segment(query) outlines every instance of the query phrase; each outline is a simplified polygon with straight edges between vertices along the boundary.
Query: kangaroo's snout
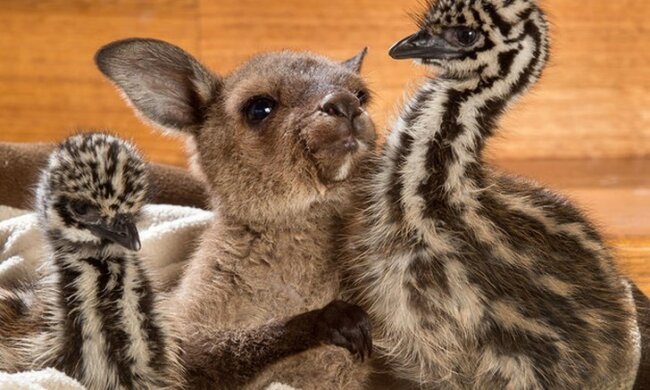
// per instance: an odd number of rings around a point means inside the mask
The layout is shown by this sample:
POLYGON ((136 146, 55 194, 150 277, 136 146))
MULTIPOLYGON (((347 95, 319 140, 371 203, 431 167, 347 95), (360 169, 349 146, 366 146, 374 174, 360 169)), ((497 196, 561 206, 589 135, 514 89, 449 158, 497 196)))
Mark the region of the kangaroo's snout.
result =
POLYGON ((363 112, 360 106, 359 99, 351 93, 346 91, 339 92, 334 92, 327 95, 320 103, 320 110, 331 116, 343 117, 352 120, 363 112))

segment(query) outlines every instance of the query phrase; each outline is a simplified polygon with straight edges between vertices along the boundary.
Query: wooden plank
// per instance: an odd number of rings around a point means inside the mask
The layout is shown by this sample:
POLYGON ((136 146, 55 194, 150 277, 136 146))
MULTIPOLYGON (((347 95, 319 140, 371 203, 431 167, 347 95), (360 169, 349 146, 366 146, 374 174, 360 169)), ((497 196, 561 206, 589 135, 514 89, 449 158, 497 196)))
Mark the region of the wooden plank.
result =
POLYGON ((650 296, 650 236, 645 237, 629 238, 621 238, 610 241, 611 246, 614 248, 620 270, 631 278, 647 296, 650 296))
POLYGON ((184 164, 183 144, 179 141, 158 136, 138 120, 112 87, 95 68, 92 56, 100 46, 113 40, 133 36, 156 37, 173 41, 191 51, 198 51, 197 5, 195 0, 139 0, 135 1, 113 0, 98 2, 85 0, 3 1, 0 16, 0 114, 0 141, 56 141, 77 129, 109 129, 121 135, 134 139, 148 157, 165 163, 184 164))
MULTIPOLYGON (((505 119, 502 133, 491 145, 489 154, 500 159, 565 158, 605 157, 610 158, 650 156, 650 41, 642 38, 649 32, 645 17, 650 11, 650 3, 645 0, 626 0, 618 1, 592 0, 587 3, 561 0, 544 0, 544 5, 550 16, 554 41, 551 63, 541 84, 505 119)), ((370 53, 364 72, 378 96, 372 111, 381 128, 385 127, 406 87, 413 84, 425 71, 407 62, 396 62, 387 57, 387 50, 393 42, 414 30, 414 24, 406 13, 421 10, 420 0, 393 1, 385 0, 366 0, 358 1, 336 0, 266 1, 262 3, 252 0, 200 0, 202 33, 201 48, 205 60, 221 72, 226 72, 257 51, 285 49, 312 50, 340 59, 350 56, 361 47, 369 45, 370 53)))
POLYGON ((493 164, 506 172, 528 176, 540 182, 560 189, 593 187, 600 188, 650 188, 650 159, 611 159, 551 160, 502 160, 494 161, 493 164))
MULTIPOLYGON (((420 10, 419 0, 397 2, 386 0, 371 1, 319 0, 288 1, 272 0, 261 3, 251 0, 136 0, 110 0, 99 2, 87 0, 31 0, 19 1, 3 0, 0 18, 0 117, 3 124, 0 141, 43 141, 57 139, 78 127, 113 128, 123 135, 132 134, 152 159, 181 165, 184 161, 179 142, 161 138, 145 129, 121 103, 94 68, 91 56, 99 46, 111 40, 128 36, 153 36, 172 41, 203 58, 218 71, 226 72, 256 51, 287 48, 313 50, 341 59, 350 56, 367 44, 371 50, 365 72, 376 94, 373 113, 380 127, 385 127, 405 89, 416 84, 424 70, 409 63, 392 61, 385 52, 396 39, 414 30, 407 13, 420 10)), ((573 2, 546 0, 545 5, 553 23, 554 49, 552 63, 541 85, 506 118, 501 135, 490 147, 491 156, 501 159, 614 157, 649 156, 650 147, 650 42, 642 38, 649 31, 643 17, 650 11, 650 3, 643 0, 573 2)))
POLYGON ((567 196, 582 208, 607 237, 650 237, 650 188, 610 188, 606 189, 598 188, 572 188, 564 192, 567 196))

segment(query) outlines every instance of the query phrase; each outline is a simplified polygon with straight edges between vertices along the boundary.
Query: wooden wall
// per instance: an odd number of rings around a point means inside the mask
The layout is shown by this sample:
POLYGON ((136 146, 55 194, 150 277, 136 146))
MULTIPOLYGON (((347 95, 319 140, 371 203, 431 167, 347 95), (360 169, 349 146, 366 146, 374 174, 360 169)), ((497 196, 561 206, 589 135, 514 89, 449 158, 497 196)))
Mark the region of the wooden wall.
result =
MULTIPOLYGON (((407 86, 412 86, 423 70, 407 62, 395 62, 386 55, 392 42, 415 30, 408 13, 420 10, 420 0, 291 0, 134 0, 0 0, 0 141, 47 141, 59 139, 77 128, 108 128, 135 139, 151 159, 182 165, 184 157, 180 141, 161 137, 140 123, 94 67, 92 57, 98 47, 112 40, 133 36, 157 37, 180 45, 218 72, 227 72, 254 52, 287 48, 316 51, 340 59, 348 58, 366 45, 371 49, 364 72, 377 96, 372 112, 380 126, 384 127, 407 86)), ((601 157, 613 158, 650 157, 650 29, 646 20, 650 12, 648 0, 543 0, 553 25, 554 45, 551 64, 540 86, 504 122, 502 136, 492 144, 491 153, 500 159, 582 158, 601 157)))

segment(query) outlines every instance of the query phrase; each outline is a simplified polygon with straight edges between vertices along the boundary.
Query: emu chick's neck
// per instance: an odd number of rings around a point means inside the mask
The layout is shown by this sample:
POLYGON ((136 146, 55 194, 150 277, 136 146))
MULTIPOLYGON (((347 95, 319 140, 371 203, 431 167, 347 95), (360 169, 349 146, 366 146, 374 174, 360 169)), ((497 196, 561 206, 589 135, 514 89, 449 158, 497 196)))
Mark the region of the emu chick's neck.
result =
POLYGON ((433 217, 442 206, 453 206, 462 207, 473 200, 475 190, 484 188, 484 168, 482 153, 487 140, 494 132, 498 120, 505 109, 536 82, 546 62, 545 37, 539 30, 532 28, 523 33, 522 37, 493 55, 498 58, 494 66, 483 66, 468 75, 459 76, 450 72, 444 73, 438 78, 427 82, 416 94, 404 111, 387 141, 383 155, 381 169, 387 175, 380 178, 380 185, 386 186, 385 190, 394 218, 413 213, 409 219, 419 219, 424 208, 424 217, 433 217))
POLYGON ((54 242, 54 265, 58 274, 59 308, 62 321, 60 336, 65 339, 60 341, 63 347, 57 362, 58 368, 79 379, 87 386, 98 388, 135 388, 146 387, 146 383, 161 380, 159 373, 166 363, 165 343, 154 308, 154 299, 150 284, 137 256, 114 245, 79 247, 60 240, 54 242))

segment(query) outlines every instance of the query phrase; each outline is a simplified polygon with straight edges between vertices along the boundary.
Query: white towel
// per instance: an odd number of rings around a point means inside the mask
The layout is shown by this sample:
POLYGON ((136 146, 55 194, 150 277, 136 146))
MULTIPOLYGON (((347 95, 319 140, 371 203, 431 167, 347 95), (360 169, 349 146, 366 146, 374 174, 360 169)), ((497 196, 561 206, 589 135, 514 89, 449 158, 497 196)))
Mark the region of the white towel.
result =
POLYGON ((13 374, 8 374, 0 372, 0 390, 84 390, 83 386, 73 379, 54 369, 49 368, 41 371, 32 371, 13 374))
POLYGON ((273 383, 272 383, 263 390, 299 390, 295 388, 281 383, 275 382, 273 383))

